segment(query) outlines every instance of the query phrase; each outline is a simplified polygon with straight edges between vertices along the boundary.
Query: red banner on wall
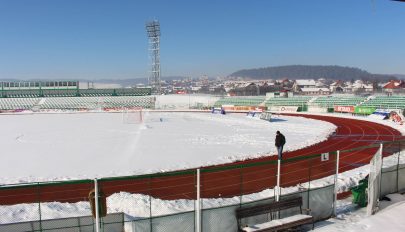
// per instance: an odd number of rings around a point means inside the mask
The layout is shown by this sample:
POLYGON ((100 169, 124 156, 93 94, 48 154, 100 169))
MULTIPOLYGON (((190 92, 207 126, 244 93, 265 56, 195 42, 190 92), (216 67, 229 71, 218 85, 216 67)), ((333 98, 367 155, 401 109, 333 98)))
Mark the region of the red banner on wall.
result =
POLYGON ((334 106, 334 111, 337 112, 344 112, 353 113, 354 111, 354 106, 334 106))

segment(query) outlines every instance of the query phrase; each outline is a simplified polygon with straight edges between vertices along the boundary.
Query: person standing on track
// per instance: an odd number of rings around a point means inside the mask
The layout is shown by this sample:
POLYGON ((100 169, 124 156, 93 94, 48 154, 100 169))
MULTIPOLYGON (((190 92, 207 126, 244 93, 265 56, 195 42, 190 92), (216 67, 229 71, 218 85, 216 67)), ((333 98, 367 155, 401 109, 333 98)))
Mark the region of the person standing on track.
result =
POLYGON ((281 131, 277 131, 276 133, 275 142, 275 146, 277 147, 278 155, 278 159, 281 160, 282 160, 282 157, 283 147, 286 142, 285 136, 284 135, 279 132, 281 131))

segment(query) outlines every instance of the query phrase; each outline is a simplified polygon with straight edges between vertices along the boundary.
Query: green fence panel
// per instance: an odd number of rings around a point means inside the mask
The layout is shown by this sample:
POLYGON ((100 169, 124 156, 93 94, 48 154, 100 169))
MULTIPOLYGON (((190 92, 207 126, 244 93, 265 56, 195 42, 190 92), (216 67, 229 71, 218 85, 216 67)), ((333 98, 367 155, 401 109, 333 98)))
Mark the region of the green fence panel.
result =
POLYGON ((376 109, 375 107, 370 107, 356 106, 355 109, 354 113, 358 114, 369 115, 373 113, 376 109))

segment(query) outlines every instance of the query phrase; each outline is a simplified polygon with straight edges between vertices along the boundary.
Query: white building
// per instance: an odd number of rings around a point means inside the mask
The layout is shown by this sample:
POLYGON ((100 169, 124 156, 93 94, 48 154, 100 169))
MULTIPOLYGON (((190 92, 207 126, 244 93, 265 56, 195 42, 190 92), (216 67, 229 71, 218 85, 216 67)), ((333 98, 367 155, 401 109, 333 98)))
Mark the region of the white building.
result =
POLYGON ((329 95, 331 93, 329 88, 319 88, 315 87, 313 88, 303 88, 301 89, 301 93, 304 95, 329 95))
POLYGON ((317 88, 315 80, 311 79, 307 80, 303 79, 304 80, 295 80, 294 84, 292 88, 294 92, 301 92, 303 88, 317 88))

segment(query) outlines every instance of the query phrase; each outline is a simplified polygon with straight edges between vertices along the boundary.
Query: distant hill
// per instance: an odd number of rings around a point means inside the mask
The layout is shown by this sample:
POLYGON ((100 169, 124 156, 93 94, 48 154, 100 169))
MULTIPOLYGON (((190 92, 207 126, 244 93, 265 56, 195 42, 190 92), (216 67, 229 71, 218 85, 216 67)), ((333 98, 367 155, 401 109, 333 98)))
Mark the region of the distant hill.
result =
POLYGON ((397 79, 394 75, 372 74, 366 71, 362 70, 358 68, 337 66, 320 66, 298 65, 290 65, 288 66, 283 66, 260 68, 251 69, 247 69, 241 70, 233 73, 228 77, 239 77, 255 79, 281 79, 285 78, 292 79, 316 79, 323 78, 328 79, 349 81, 353 79, 355 80, 359 79, 364 80, 376 80, 385 81, 393 79, 397 79))
POLYGON ((403 79, 404 80, 405 79, 405 75, 401 74, 393 74, 393 76, 397 77, 399 79, 403 79))

